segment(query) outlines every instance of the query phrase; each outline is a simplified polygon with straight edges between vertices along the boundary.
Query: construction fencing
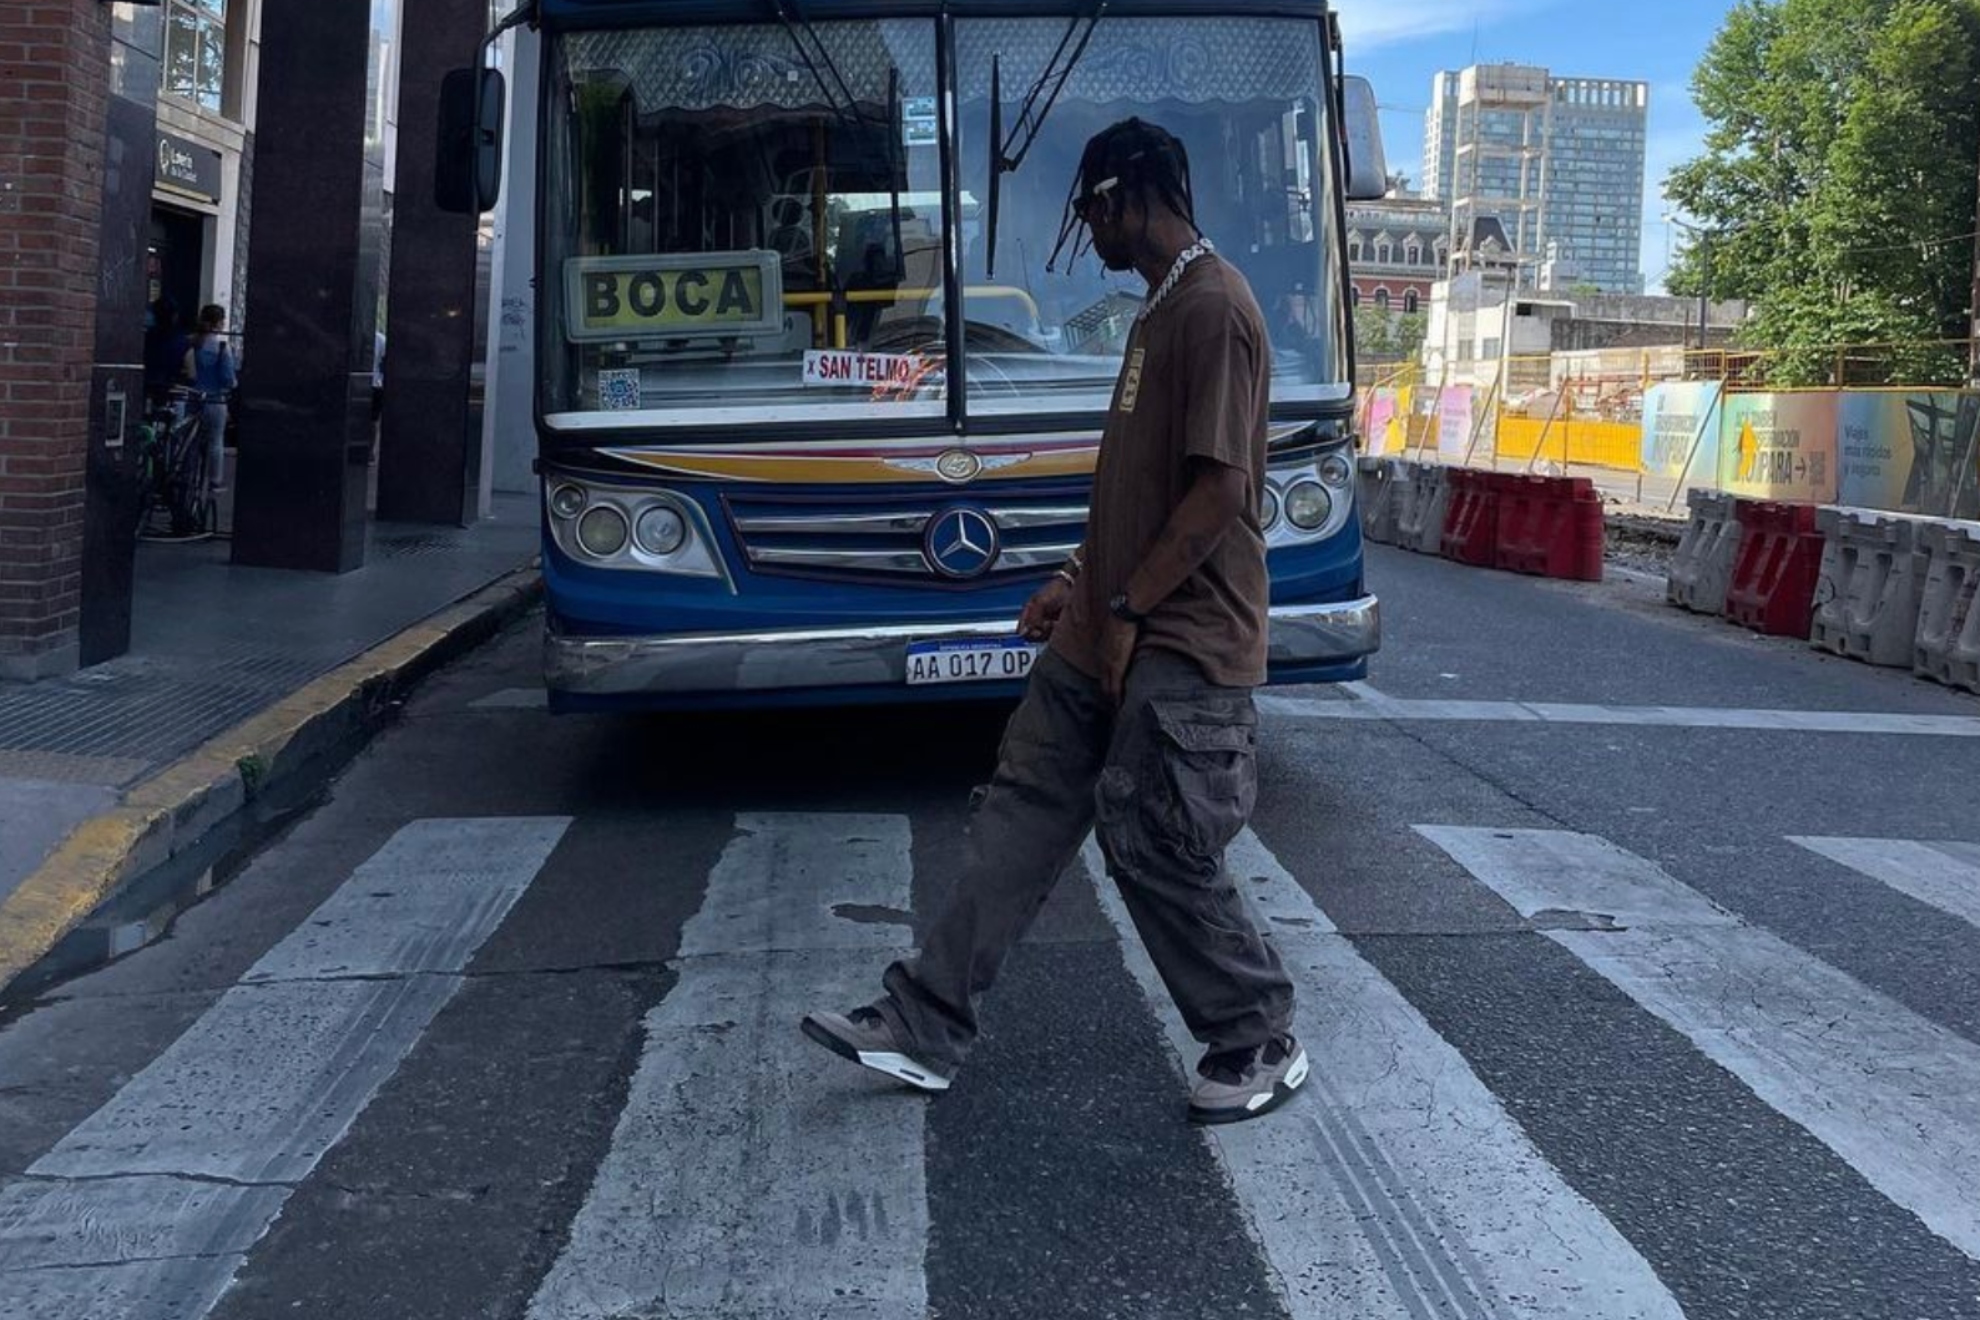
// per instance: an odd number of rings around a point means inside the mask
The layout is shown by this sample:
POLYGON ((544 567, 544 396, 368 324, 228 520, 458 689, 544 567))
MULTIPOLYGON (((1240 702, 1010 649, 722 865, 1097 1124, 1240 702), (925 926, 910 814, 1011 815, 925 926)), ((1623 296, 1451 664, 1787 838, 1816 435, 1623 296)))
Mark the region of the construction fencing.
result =
POLYGON ((1433 376, 1411 363, 1378 376, 1359 397, 1357 423, 1365 454, 1550 475, 1590 472, 1633 478, 1636 496, 1678 507, 1688 489, 1721 490, 1747 498, 1829 504, 1958 518, 1980 518, 1980 392, 1965 377, 1974 345, 1960 344, 1873 345, 1772 354, 1667 348, 1595 351, 1457 365, 1433 376), (1823 384, 1790 387, 1773 382, 1814 378, 1823 384))

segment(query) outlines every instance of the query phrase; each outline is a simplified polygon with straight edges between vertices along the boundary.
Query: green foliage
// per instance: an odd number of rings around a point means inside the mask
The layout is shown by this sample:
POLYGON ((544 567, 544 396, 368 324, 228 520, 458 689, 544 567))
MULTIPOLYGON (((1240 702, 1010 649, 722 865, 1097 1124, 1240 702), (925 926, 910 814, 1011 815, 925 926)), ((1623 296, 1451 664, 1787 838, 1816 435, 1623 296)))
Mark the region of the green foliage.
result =
MULTIPOLYGON (((1834 345, 1952 340, 1967 335, 1980 137, 1980 0, 1740 0, 1694 75, 1693 92, 1710 125, 1703 155, 1672 172, 1666 195, 1709 233, 1689 243, 1669 280, 1672 292, 1751 300, 1757 315, 1741 337, 1755 347, 1786 350, 1780 374, 1815 381, 1834 375, 1834 345)), ((1890 365, 1893 379, 1910 370, 1958 373, 1956 350, 1915 353, 1890 365)))
POLYGON ((1354 309, 1354 330, 1357 356, 1365 360, 1412 358, 1420 348, 1427 334, 1427 316, 1423 313, 1406 313, 1395 310, 1384 311, 1367 301, 1354 309))

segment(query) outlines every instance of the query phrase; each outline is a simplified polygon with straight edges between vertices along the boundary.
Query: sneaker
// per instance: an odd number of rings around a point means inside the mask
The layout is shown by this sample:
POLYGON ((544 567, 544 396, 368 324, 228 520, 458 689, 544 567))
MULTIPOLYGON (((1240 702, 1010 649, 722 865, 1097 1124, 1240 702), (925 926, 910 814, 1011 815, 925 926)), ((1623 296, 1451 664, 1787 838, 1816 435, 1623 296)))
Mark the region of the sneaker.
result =
POLYGON ((1214 1125, 1239 1122, 1265 1115, 1290 1100, 1308 1077, 1309 1063, 1305 1051, 1291 1035, 1279 1035, 1260 1048, 1207 1054, 1197 1067, 1198 1076, 1191 1088, 1188 1113, 1191 1122, 1214 1125))
POLYGON ((873 1007, 861 1007, 846 1015, 828 1012, 813 1012, 802 1020, 802 1031, 809 1039, 840 1056, 927 1092, 947 1091, 951 1079, 903 1049, 884 1017, 873 1007))

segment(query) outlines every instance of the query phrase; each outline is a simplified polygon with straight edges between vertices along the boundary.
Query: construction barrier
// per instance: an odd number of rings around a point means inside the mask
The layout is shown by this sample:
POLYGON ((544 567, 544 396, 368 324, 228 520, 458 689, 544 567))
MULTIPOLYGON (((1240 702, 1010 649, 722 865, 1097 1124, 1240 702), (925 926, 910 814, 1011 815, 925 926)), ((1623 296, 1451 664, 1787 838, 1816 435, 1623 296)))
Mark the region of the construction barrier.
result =
POLYGON ((1435 463, 1407 464, 1411 489, 1399 514, 1397 544, 1407 549, 1426 554, 1441 554, 1443 535, 1452 496, 1451 469, 1435 463))
POLYGON ((1602 500, 1589 479, 1512 475, 1498 479, 1495 567, 1531 575, 1586 581, 1603 580, 1605 528, 1602 500))
POLYGON ((1440 551, 1442 557, 1459 563, 1481 567, 1493 567, 1497 557, 1498 491, 1503 479, 1499 474, 1459 468, 1449 471, 1451 493, 1447 515, 1442 531, 1440 551))
POLYGON ((1819 649, 1879 666, 1912 667, 1927 572, 1918 539, 1932 524, 1913 518, 1860 509, 1822 508, 1816 518, 1825 542, 1814 600, 1810 642, 1819 649))
POLYGON ((1741 525, 1736 515, 1736 500, 1731 496, 1717 492, 1694 489, 1689 492, 1691 520, 1672 559, 1667 580, 1667 600, 1692 612, 1723 615, 1740 544, 1741 525))
POLYGON ((1980 591, 1980 523, 1936 523, 1923 528, 1918 543, 1927 563, 1913 662, 1914 674, 1950 686, 1980 693, 1980 604, 1976 604, 1976 591, 1980 591))
POLYGON ((1409 486, 1400 460, 1363 456, 1357 463, 1359 478, 1359 507, 1364 538, 1374 543, 1392 544, 1396 541, 1398 519, 1401 511, 1401 491, 1409 486))
POLYGON ((1807 638, 1811 632, 1814 597, 1822 558, 1822 536, 1816 526, 1815 506, 1739 500, 1735 513, 1741 527, 1739 548, 1726 601, 1725 617, 1763 634, 1807 638))

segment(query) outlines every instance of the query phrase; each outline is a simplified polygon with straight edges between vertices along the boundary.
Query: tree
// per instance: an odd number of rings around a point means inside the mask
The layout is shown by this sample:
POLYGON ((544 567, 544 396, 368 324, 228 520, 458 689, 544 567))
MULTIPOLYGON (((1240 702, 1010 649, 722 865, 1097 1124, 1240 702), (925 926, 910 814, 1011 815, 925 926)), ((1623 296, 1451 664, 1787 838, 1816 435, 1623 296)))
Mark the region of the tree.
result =
POLYGON ((1412 357, 1421 347, 1427 332, 1427 317, 1422 313, 1408 313, 1380 308, 1365 301, 1354 309, 1354 331, 1357 357, 1365 361, 1396 360, 1412 357))
MULTIPOLYGON (((1791 380, 1824 380, 1834 373, 1834 345, 1964 338, 1976 207, 1971 168, 1980 144, 1980 0, 1740 0, 1694 75, 1693 92, 1710 125, 1703 155, 1672 172, 1666 194, 1706 231, 1686 246, 1669 284, 1674 292, 1749 299, 1756 313, 1742 337, 1756 346, 1786 350, 1782 364, 1791 380)), ((1920 352, 1889 364, 1890 373, 1941 375, 1957 354, 1920 352)))

